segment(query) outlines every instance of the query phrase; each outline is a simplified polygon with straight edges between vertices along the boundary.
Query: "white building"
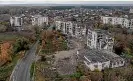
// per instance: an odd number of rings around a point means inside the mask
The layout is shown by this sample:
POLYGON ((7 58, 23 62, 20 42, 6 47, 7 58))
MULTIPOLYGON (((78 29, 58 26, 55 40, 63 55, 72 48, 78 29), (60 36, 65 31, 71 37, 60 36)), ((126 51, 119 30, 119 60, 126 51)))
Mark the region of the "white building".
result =
POLYGON ((63 26, 65 24, 61 21, 55 21, 56 30, 63 30, 63 26))
POLYGON ((56 28, 57 30, 61 30, 64 34, 68 34, 73 35, 73 30, 72 32, 73 24, 73 23, 69 21, 55 21, 56 28))
POLYGON ((94 49, 92 48, 99 49, 105 49, 109 51, 112 51, 113 50, 114 38, 110 35, 111 34, 105 31, 106 30, 102 30, 96 29, 98 30, 92 30, 88 29, 87 40, 87 46, 89 46, 89 48, 94 49))
POLYGON ((57 30, 61 30, 62 32, 62 33, 75 37, 79 37, 86 34, 86 28, 82 28, 84 27, 80 24, 74 23, 76 22, 68 21, 55 21, 56 29, 57 30))
POLYGON ((123 27, 127 28, 131 28, 132 30, 133 26, 132 23, 133 23, 132 19, 123 18, 119 17, 111 17, 101 16, 101 21, 102 19, 103 24, 107 24, 118 25, 118 24, 122 26, 123 27))
POLYGON ((112 52, 111 52, 104 50, 99 50, 95 49, 91 50, 87 49, 81 49, 83 50, 79 50, 78 55, 80 54, 82 57, 80 58, 82 58, 84 63, 88 68, 89 69, 92 71, 96 70, 100 70, 99 71, 106 69, 104 68, 112 68, 124 66, 125 62, 125 60, 119 56, 112 52))
POLYGON ((129 13, 133 13, 133 9, 131 8, 129 11, 129 13))
POLYGON ((48 24, 48 17, 44 17, 40 15, 34 15, 36 16, 32 16, 32 25, 36 25, 41 26, 45 23, 47 26, 48 24))
POLYGON ((23 19, 20 17, 12 17, 11 16, 10 21, 11 26, 20 27, 21 27, 23 23, 23 19))

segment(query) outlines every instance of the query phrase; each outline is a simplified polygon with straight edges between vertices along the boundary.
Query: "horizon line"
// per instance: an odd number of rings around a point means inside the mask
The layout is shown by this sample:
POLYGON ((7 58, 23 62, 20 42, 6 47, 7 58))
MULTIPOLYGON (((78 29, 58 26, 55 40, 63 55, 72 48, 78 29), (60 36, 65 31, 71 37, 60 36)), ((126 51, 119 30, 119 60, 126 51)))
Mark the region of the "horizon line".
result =
POLYGON ((0 4, 132 4, 133 6, 133 1, 62 1, 58 2, 46 1, 45 2, 43 1, 39 2, 41 1, 38 2, 34 1, 33 2, 21 1, 0 1, 0 4))

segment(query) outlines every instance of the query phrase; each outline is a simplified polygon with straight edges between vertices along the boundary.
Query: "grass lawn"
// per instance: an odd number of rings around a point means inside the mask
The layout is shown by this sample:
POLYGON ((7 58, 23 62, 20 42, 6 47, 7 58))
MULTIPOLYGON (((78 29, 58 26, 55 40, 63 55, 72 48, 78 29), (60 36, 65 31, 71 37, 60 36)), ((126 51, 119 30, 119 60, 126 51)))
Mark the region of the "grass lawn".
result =
POLYGON ((34 71, 35 67, 34 69, 35 65, 35 62, 33 62, 30 68, 30 78, 34 77, 33 74, 34 76, 34 71))
POLYGON ((2 41, 6 40, 4 41, 9 40, 13 40, 17 38, 21 37, 21 36, 13 34, 2 34, 4 33, 0 34, 0 41, 2 41))

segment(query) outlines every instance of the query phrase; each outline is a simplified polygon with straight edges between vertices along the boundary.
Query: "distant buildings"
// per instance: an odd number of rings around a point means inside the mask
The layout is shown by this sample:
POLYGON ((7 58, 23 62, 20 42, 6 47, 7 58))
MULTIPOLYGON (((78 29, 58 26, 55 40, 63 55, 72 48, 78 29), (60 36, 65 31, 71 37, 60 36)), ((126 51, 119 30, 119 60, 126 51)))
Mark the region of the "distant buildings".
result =
POLYGON ((121 25, 124 29, 124 27, 127 28, 133 29, 133 19, 124 18, 116 17, 111 17, 101 16, 101 21, 102 19, 103 24, 108 24, 117 25, 121 25))
POLYGON ((32 16, 31 20, 32 18, 32 25, 36 25, 41 26, 44 24, 48 25, 48 17, 44 17, 40 15, 34 15, 36 16, 32 16))
POLYGON ((106 68, 113 68, 117 67, 124 66, 125 62, 125 60, 119 56, 112 52, 111 52, 104 50, 100 50, 92 49, 94 50, 86 49, 81 49, 80 51, 79 49, 78 56, 79 54, 83 56, 81 57, 83 60, 83 61, 85 64, 91 71, 98 70, 100 71, 105 69, 106 68))
POLYGON ((13 28, 14 26, 14 29, 21 30, 23 30, 23 26, 28 25, 36 25, 40 26, 44 25, 48 25, 48 17, 44 17, 40 15, 30 16, 26 16, 22 14, 21 16, 14 16, 10 17, 10 24, 13 28))
POLYGON ((99 50, 104 49, 110 51, 114 50, 113 49, 114 42, 114 38, 110 35, 110 33, 104 30, 98 30, 100 29, 92 30, 88 29, 87 40, 87 46, 88 46, 92 49, 98 49, 99 50))
MULTIPOLYGON (((56 10, 48 10, 44 11, 47 13, 40 13, 41 15, 30 15, 26 14, 18 17, 14 16, 10 18, 10 22, 12 27, 20 27, 24 26, 27 27, 27 25, 36 25, 40 26, 49 25, 49 28, 55 27, 56 30, 60 30, 63 34, 81 39, 80 41, 81 41, 87 45, 87 48, 89 47, 89 49, 84 49, 79 50, 78 54, 81 55, 84 63, 91 71, 93 71, 97 69, 100 71, 106 68, 111 68, 123 66, 125 62, 124 59, 114 53, 113 52, 114 39, 112 35, 108 32, 104 30, 97 29, 93 29, 97 27, 94 27, 99 25, 100 17, 103 24, 121 25, 123 29, 124 28, 128 28, 133 29, 133 19, 128 19, 129 15, 127 15, 124 17, 112 17, 116 14, 112 12, 115 12, 119 10, 115 10, 99 9, 93 9, 95 10, 90 9, 78 8, 72 8, 74 9, 56 10), (106 16, 99 16, 102 15, 109 15, 108 17, 106 16), (42 16, 42 15, 49 15, 47 16, 42 16)), ((130 13, 133 13, 133 10, 130 10, 130 13)))

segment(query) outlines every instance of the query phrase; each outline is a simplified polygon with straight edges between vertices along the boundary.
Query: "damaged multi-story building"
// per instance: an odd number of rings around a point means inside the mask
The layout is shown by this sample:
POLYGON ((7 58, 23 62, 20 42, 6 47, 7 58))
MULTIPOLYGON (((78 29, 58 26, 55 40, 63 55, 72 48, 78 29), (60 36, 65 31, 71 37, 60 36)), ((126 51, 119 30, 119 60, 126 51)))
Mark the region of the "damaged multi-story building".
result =
POLYGON ((64 21, 66 20, 62 21, 61 20, 59 21, 55 21, 56 30, 58 30, 62 31, 63 34, 65 34, 69 35, 73 37, 79 37, 85 35, 86 35, 86 28, 87 27, 83 26, 83 24, 71 21, 64 21))
POLYGON ((112 37, 110 33, 104 30, 97 29, 93 30, 94 29, 90 30, 92 29, 88 29, 87 40, 87 46, 88 46, 92 49, 97 49, 102 50, 100 49, 105 49, 109 51, 112 51, 113 49, 114 42, 114 38, 112 37))
POLYGON ((88 29, 87 38, 87 47, 82 49, 79 49, 77 52, 77 54, 79 58, 86 66, 88 68, 92 71, 96 70, 100 70, 99 71, 106 69, 104 68, 112 68, 124 66, 125 62, 125 60, 121 57, 118 55, 114 53, 113 52, 114 39, 112 35, 110 35, 112 34, 106 31, 107 30, 95 29, 90 29, 92 28, 88 29))

